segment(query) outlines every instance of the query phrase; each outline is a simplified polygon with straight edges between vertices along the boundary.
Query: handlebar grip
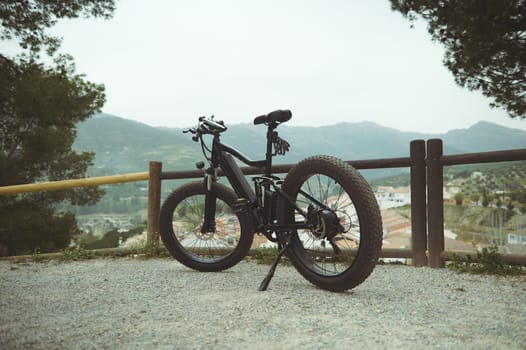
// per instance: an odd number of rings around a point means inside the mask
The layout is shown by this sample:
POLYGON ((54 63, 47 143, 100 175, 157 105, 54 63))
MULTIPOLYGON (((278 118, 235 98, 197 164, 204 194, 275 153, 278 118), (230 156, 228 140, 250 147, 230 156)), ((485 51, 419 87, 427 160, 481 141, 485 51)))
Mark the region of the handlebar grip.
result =
POLYGON ((275 111, 268 113, 269 114, 259 116, 254 119, 254 125, 269 123, 274 123, 276 122, 283 123, 291 119, 293 113, 289 110, 275 110, 275 111))

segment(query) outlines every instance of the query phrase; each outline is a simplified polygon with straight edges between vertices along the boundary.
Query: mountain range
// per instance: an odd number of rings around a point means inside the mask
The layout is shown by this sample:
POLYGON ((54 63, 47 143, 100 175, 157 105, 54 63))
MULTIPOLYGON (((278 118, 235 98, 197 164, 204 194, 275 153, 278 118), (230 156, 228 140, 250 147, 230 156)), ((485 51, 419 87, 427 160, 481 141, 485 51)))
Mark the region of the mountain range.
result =
MULTIPOLYGON (((290 152, 283 157, 276 157, 275 164, 294 163, 308 156, 316 154, 330 154, 346 160, 357 160, 399 157, 408 157, 410 140, 438 138, 443 140, 445 154, 454 154, 526 148, 526 131, 504 127, 490 122, 479 122, 469 128, 453 130, 443 134, 431 134, 406 132, 369 122, 351 123, 343 122, 338 124, 318 127, 301 127, 282 125, 278 128, 279 135, 291 144, 290 152)), ((73 148, 79 151, 92 151, 96 153, 94 165, 90 170, 91 176, 116 174, 147 171, 149 161, 163 161, 163 170, 184 170, 193 169, 196 161, 203 160, 200 145, 192 141, 188 134, 183 134, 182 129, 176 128, 155 127, 108 114, 101 113, 77 125, 77 135, 73 148)), ((264 159, 266 127, 247 124, 227 125, 228 129, 222 138, 224 142, 237 148, 252 159, 264 159)), ((374 170, 376 177, 391 175, 391 170, 374 170)))

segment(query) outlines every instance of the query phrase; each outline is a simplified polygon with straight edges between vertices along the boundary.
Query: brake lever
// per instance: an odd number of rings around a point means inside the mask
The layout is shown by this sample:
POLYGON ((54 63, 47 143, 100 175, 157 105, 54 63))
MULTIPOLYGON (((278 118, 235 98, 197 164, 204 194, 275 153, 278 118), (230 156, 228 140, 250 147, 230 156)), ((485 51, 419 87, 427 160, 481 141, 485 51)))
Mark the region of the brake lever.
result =
POLYGON ((191 133, 193 134, 192 139, 194 142, 198 142, 199 141, 200 135, 199 130, 196 128, 188 128, 190 129, 185 129, 181 132, 186 133, 191 133))

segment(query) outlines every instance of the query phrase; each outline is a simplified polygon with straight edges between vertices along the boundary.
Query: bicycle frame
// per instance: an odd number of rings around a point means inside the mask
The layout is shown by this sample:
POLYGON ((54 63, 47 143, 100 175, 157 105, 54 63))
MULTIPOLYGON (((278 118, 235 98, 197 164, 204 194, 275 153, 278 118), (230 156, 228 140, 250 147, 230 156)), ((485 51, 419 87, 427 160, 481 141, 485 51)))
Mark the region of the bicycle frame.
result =
MULTIPOLYGON (((211 182, 217 179, 217 168, 220 167, 239 198, 239 202, 236 206, 235 210, 244 210, 248 212, 253 225, 254 232, 262 233, 270 240, 276 242, 278 237, 273 237, 272 233, 280 234, 295 229, 307 228, 306 221, 290 225, 281 225, 276 222, 276 209, 278 198, 285 200, 292 205, 307 219, 308 212, 298 207, 292 199, 280 189, 279 184, 281 179, 272 175, 272 145, 278 133, 274 131, 277 126, 269 125, 267 133, 267 143, 266 158, 262 160, 251 160, 234 148, 221 142, 219 134, 215 134, 213 139, 211 161, 210 167, 206 171, 205 179, 207 186, 207 191, 205 199, 205 210, 203 231, 212 231, 215 227, 214 221, 215 211, 215 197, 211 188, 211 182), (264 168, 264 176, 254 177, 254 190, 250 185, 234 158, 234 157, 250 167, 264 168)), ((327 207, 306 193, 300 192, 321 207, 327 207)))

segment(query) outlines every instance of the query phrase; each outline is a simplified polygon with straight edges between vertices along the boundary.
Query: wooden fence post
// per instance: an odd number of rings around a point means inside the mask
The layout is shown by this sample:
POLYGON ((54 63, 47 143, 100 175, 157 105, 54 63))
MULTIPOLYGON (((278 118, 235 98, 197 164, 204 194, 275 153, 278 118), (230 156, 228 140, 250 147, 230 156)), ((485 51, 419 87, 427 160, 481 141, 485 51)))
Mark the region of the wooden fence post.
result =
POLYGON ((428 249, 429 255, 428 262, 430 267, 435 268, 444 267, 444 262, 441 255, 445 248, 444 239, 444 216, 443 193, 443 170, 441 162, 441 158, 443 154, 442 139, 431 139, 427 141, 427 175, 428 197, 428 249))
POLYGON ((149 166, 148 200, 147 237, 147 246, 153 248, 156 252, 159 245, 159 220, 160 206, 161 184, 161 180, 160 176, 162 169, 162 163, 158 162, 150 161, 149 166))
POLYGON ((415 140, 410 142, 410 148, 411 166, 410 170, 411 204, 411 234, 412 262, 413 266, 418 267, 427 266, 427 258, 426 254, 427 246, 427 228, 426 205, 426 175, 425 152, 425 140, 415 140))

